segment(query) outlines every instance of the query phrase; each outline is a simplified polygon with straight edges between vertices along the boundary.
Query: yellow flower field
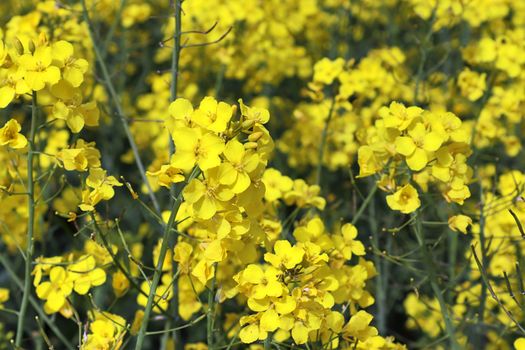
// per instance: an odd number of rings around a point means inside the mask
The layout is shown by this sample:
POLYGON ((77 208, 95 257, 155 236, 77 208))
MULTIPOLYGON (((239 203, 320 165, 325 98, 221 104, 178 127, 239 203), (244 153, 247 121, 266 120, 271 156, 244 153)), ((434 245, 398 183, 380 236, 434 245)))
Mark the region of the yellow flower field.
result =
POLYGON ((36 349, 289 350, 525 349, 525 228, 525 0, 3 0, 0 7, 0 350, 36 349))

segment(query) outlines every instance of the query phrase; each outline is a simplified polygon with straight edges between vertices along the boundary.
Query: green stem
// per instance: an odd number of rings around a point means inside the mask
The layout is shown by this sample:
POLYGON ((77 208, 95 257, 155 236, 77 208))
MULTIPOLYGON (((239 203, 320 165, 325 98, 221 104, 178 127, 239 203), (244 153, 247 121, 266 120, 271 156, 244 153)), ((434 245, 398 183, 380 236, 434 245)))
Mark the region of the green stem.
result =
POLYGON ((439 286, 433 258, 425 242, 422 230, 421 220, 417 212, 416 212, 411 215, 414 220, 413 229, 422 252, 424 265, 428 275, 432 290, 439 303, 441 313, 445 322, 445 330, 450 341, 450 349, 455 350, 459 350, 459 346, 455 337, 455 328, 448 310, 442 293, 439 286))
POLYGON ((121 0, 120 3, 117 13, 115 15, 113 22, 103 43, 101 50, 102 58, 104 59, 106 58, 109 46, 113 38, 121 20, 123 9, 125 8, 126 4, 126 0, 121 0))
POLYGON ((427 32, 419 49, 420 49, 421 57, 419 61, 419 64, 417 72, 415 85, 414 92, 414 105, 418 106, 419 99, 419 95, 420 85, 424 77, 424 66, 427 60, 428 50, 429 52, 427 45, 432 36, 433 31, 433 27, 435 20, 435 14, 433 14, 429 26, 428 32, 427 32))
POLYGON ((208 298, 207 326, 207 340, 208 350, 214 350, 214 339, 213 335, 214 323, 214 317, 215 295, 217 268, 218 264, 214 262, 214 276, 211 283, 211 287, 209 291, 208 298))
POLYGON ((455 271, 457 258, 458 238, 458 233, 450 231, 448 233, 448 252, 449 274, 449 281, 451 288, 449 289, 449 293, 448 298, 449 302, 453 302, 453 284, 455 280, 455 271))
MULTIPOLYGON (((181 16, 182 12, 182 0, 170 0, 170 2, 173 6, 174 28, 173 39, 174 43, 172 52, 171 71, 170 102, 177 100, 178 90, 179 65, 181 48, 182 20, 181 16)), ((181 347, 178 343, 179 338, 177 324, 179 312, 178 273, 174 278, 172 287, 173 297, 170 304, 171 312, 175 317, 174 322, 175 327, 171 333, 174 340, 174 345, 176 349, 181 347)), ((168 137, 169 147, 169 152, 170 158, 175 151, 174 144, 170 134, 168 137)), ((173 249, 177 242, 176 237, 168 242, 171 250, 173 249)), ((172 262, 172 270, 175 272, 179 268, 177 263, 174 259, 172 262)), ((175 198, 175 186, 172 185, 170 189, 171 198, 175 198)), ((165 333, 162 340, 166 343, 170 333, 165 333)), ((166 324, 166 329, 170 329, 170 326, 166 324)))
MULTIPOLYGON (((110 244, 101 228, 98 224, 95 215, 92 211, 90 214, 95 230, 100 238, 101 238, 102 244, 112 259, 113 264, 124 274, 130 283, 132 287, 136 289, 139 293, 147 297, 150 294, 147 294, 143 291, 138 283, 135 279, 123 265, 112 250, 110 244)), ((159 308, 168 319, 172 315, 170 315, 164 310, 160 306, 157 301, 154 301, 155 306, 159 308)), ((129 252, 128 258, 131 260, 132 256, 129 252)), ((140 265, 138 269, 141 269, 140 265)))
POLYGON ((172 78, 171 82, 170 91, 171 101, 174 101, 177 97, 178 84, 179 64, 181 48, 181 16, 182 8, 181 10, 182 0, 169 0, 173 2, 174 10, 174 17, 175 21, 174 26, 174 37, 173 35, 174 44, 172 53, 171 70, 172 78))
POLYGON ((143 181, 146 185, 150 199, 157 213, 161 212, 160 207, 146 175, 145 169, 140 156, 139 151, 129 127, 125 113, 121 105, 119 97, 116 91, 103 56, 98 47, 93 33, 92 24, 89 18, 85 0, 82 0, 83 14, 84 19, 88 27, 89 33, 95 53, 97 61, 101 69, 102 75, 106 89, 112 100, 126 135, 134 156, 135 161, 143 181))
MULTIPOLYGON (((386 330, 386 287, 387 283, 383 284, 384 274, 382 267, 382 260, 380 254, 374 254, 374 262, 377 272, 377 276, 375 280, 376 285, 378 329, 382 335, 386 330)), ((381 250, 379 243, 379 232, 376 217, 375 202, 371 200, 368 206, 369 220, 369 226, 371 231, 373 243, 378 250, 381 250)), ((374 184, 368 197, 371 197, 377 188, 376 182, 374 184)))
POLYGON ((362 215, 364 211, 371 201, 374 195, 377 190, 377 184, 375 181, 374 184, 369 193, 352 219, 351 223, 355 225, 359 219, 362 215))
MULTIPOLYGON (((479 231, 479 235, 481 255, 481 262, 484 267, 488 266, 488 261, 486 249, 485 244, 485 219, 484 206, 483 189, 480 184, 480 208, 479 231)), ((484 282, 481 285, 481 291, 480 302, 478 312, 478 323, 482 323, 484 319, 485 308, 487 296, 487 286, 484 282)), ((476 344, 478 349, 485 349, 485 335, 476 331, 478 334, 476 338, 476 344)))
POLYGON ((28 141, 27 170, 27 183, 28 205, 28 220, 26 249, 25 260, 25 275, 24 280, 23 295, 20 308, 17 329, 16 339, 15 343, 17 348, 21 346, 24 324, 29 298, 31 291, 31 275, 33 256, 34 243, 33 241, 35 214, 34 186, 33 175, 33 161, 35 145, 35 138, 38 114, 37 113, 37 93, 33 91, 32 98, 32 109, 30 133, 28 141))
POLYGON ((162 274, 162 268, 168 248, 168 244, 169 234, 174 223, 179 208, 182 202, 182 201, 179 197, 173 204, 168 222, 164 230, 163 239, 157 264, 151 284, 147 302, 141 327, 138 333, 135 349, 138 350, 142 349, 150 314, 152 310, 157 288, 162 274))
POLYGON ((271 345, 272 335, 273 334, 269 333, 266 338, 264 342, 264 350, 269 350, 271 349, 271 345))
POLYGON ((316 181, 317 185, 320 185, 321 181, 323 162, 324 154, 324 150, 326 145, 328 133, 329 125, 335 108, 335 104, 336 100, 335 95, 333 96, 329 111, 322 133, 321 140, 318 152, 318 161, 316 175, 316 181))
MULTIPOLYGON (((168 248, 168 242, 170 233, 175 223, 176 216, 182 202, 182 188, 173 204, 167 224, 164 228, 163 239, 159 255, 159 259, 156 266, 152 282, 150 286, 150 289, 141 327, 137 335, 137 340, 135 348, 137 350, 141 350, 143 345, 144 340, 150 315, 156 294, 156 290, 162 274, 162 267, 168 248)), ((187 183, 188 183, 197 176, 200 172, 199 168, 194 168, 188 178, 187 183)))

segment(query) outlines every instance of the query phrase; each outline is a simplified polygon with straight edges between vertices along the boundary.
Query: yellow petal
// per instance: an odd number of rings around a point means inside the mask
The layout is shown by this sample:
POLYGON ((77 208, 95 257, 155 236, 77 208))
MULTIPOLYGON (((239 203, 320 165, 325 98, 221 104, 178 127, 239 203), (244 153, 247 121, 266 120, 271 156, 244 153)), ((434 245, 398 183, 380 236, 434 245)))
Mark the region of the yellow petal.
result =
POLYGON ((406 159, 407 164, 411 170, 418 171, 422 169, 427 165, 428 161, 428 159, 426 151, 420 148, 416 148, 413 154, 406 159))
POLYGON ((263 330, 267 332, 272 332, 276 330, 278 328, 279 324, 279 316, 277 312, 273 309, 267 309, 263 314, 260 320, 260 326, 261 330, 263 330))
POLYGON ((242 342, 245 343, 251 343, 259 339, 259 326, 256 324, 251 324, 246 327, 242 328, 239 333, 239 337, 242 342))
POLYGON ((410 155, 415 151, 416 147, 416 146, 412 138, 404 136, 401 136, 396 138, 395 142, 396 152, 397 152, 405 156, 409 156, 410 155))

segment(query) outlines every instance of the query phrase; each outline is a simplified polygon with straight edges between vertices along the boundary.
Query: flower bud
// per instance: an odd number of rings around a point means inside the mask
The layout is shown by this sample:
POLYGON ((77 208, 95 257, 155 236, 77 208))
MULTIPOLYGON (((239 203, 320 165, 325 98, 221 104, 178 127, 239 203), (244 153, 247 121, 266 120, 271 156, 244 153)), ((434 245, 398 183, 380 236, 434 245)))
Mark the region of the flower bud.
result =
POLYGON ((260 139, 263 135, 263 133, 259 131, 260 132, 257 132, 253 133, 248 136, 248 140, 251 142, 255 142, 260 139))
POLYGON ((258 145, 256 142, 248 142, 244 144, 244 148, 247 149, 256 149, 258 145))
POLYGON ((36 48, 34 42, 31 40, 29 40, 28 43, 29 50, 32 55, 34 53, 36 48))
POLYGON ((247 120, 246 120, 242 122, 242 129, 248 129, 252 127, 255 123, 255 121, 251 119, 247 120))
POLYGON ((17 51, 18 54, 20 55, 24 54, 24 48, 20 40, 16 37, 15 36, 14 42, 14 46, 17 51))

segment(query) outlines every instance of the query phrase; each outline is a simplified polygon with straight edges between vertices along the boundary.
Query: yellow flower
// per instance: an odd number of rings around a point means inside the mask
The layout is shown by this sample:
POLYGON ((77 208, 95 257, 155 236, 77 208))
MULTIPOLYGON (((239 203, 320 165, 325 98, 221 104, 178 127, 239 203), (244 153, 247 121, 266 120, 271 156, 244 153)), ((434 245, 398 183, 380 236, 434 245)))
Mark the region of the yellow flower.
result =
POLYGON ((304 250, 296 246, 292 247, 289 241, 284 240, 280 240, 275 243, 274 248, 274 254, 270 253, 265 253, 264 259, 275 267, 279 269, 282 265, 287 269, 292 269, 296 266, 302 262, 305 253, 304 250))
POLYGON ((409 168, 415 171, 419 171, 425 167, 429 161, 427 153, 437 151, 444 141, 444 137, 440 133, 433 131, 427 132, 423 123, 418 123, 408 130, 408 136, 398 136, 395 141, 396 151, 406 157, 407 164, 409 168))
POLYGON ((226 257, 226 251, 220 239, 216 239, 206 243, 201 243, 201 247, 203 247, 204 251, 204 258, 210 263, 223 261, 226 257))
POLYGON ((61 76, 60 69, 52 64, 53 55, 51 47, 47 46, 37 46, 33 54, 26 53, 19 57, 18 62, 20 68, 24 73, 25 80, 31 90, 38 91, 44 89, 47 84, 53 85, 59 81, 61 76))
POLYGON ((303 207, 312 206, 317 208, 323 210, 326 204, 326 200, 322 197, 318 195, 320 191, 320 187, 316 185, 309 186, 304 180, 300 179, 295 179, 293 185, 293 189, 290 191, 284 194, 284 200, 287 205, 295 204, 299 207, 303 207))
POLYGON ((358 155, 359 173, 358 177, 364 177, 372 175, 380 171, 383 167, 383 163, 375 153, 372 147, 365 145, 358 148, 358 155))
POLYGON ((424 109, 414 106, 406 107, 401 103, 393 101, 389 107, 383 106, 379 111, 379 116, 383 118, 385 127, 391 128, 395 128, 401 131, 407 129, 416 118, 422 115, 424 109))
POLYGON ((3 303, 4 303, 9 300, 9 297, 10 293, 9 289, 5 288, 0 288, 0 309, 3 308, 3 303))
POLYGON ((73 289, 73 282, 64 268, 59 266, 51 268, 48 281, 40 283, 36 288, 36 293, 39 298, 46 301, 43 309, 48 313, 54 313, 60 310, 66 303, 66 299, 71 293, 73 289))
POLYGON ((323 58, 314 65, 314 69, 313 82, 322 84, 329 85, 337 78, 339 74, 343 72, 345 62, 343 58, 339 58, 333 61, 327 58, 323 58))
POLYGON ((191 128, 183 127, 175 130, 172 136, 176 147, 176 151, 172 158, 171 164, 176 167, 185 170, 191 170, 197 164, 201 170, 206 170, 220 165, 221 161, 219 155, 223 152, 224 146, 224 141, 215 134, 205 131, 200 128, 191 128))
POLYGON ((139 331, 141 327, 143 320, 144 315, 144 311, 142 310, 137 310, 135 313, 135 315, 132 323, 130 332, 132 335, 136 335, 139 331))
POLYGON ((255 124, 265 124, 269 121, 270 117, 269 111, 267 109, 256 107, 249 107, 243 103, 242 99, 239 99, 239 103, 242 116, 245 118, 244 124, 249 127, 255 124))
POLYGON ((106 171, 100 168, 91 168, 88 176, 86 180, 86 184, 89 188, 82 192, 82 202, 79 206, 82 211, 90 211, 94 210, 94 206, 103 200, 108 200, 114 197, 114 186, 122 186, 122 184, 112 176, 107 176, 106 171))
POLYGON ((76 143, 73 148, 64 149, 57 153, 57 158, 59 159, 66 170, 70 171, 74 170, 79 171, 85 171, 89 168, 93 167, 94 168, 100 167, 100 152, 96 148, 94 142, 88 143, 81 139, 79 139, 76 143))
POLYGON ((119 298, 126 294, 126 293, 129 289, 130 283, 128 279, 125 275, 124 273, 119 270, 112 275, 112 287, 115 294, 117 298, 119 298))
POLYGON ((205 261, 207 260, 202 259, 195 265, 191 273, 192 275, 196 277, 199 282, 203 285, 206 285, 207 281, 211 280, 214 274, 215 269, 213 263, 209 262, 205 261))
POLYGON ((0 108, 4 108, 10 104, 16 95, 22 95, 27 93, 31 90, 27 83, 23 78, 23 73, 15 67, 11 67, 0 75, 0 108))
POLYGON ((513 344, 515 349, 516 350, 525 350, 525 338, 519 338, 515 340, 513 344))
POLYGON ((79 89, 74 89, 69 82, 65 80, 61 80, 51 88, 51 91, 54 96, 58 98, 58 101, 54 103, 52 110, 52 114, 55 118, 65 120, 68 127, 74 133, 78 133, 83 129, 85 125, 90 126, 98 126, 99 120, 100 112, 95 102, 82 103, 82 95, 79 89))
POLYGON ((369 338, 377 335, 378 333, 376 328, 369 325, 373 318, 373 316, 366 312, 361 310, 354 315, 350 318, 350 320, 344 328, 343 331, 343 337, 347 338, 351 337, 355 340, 362 342, 366 341, 369 338))
POLYGON ((191 102, 186 99, 182 98, 178 98, 170 104, 168 109, 170 117, 166 119, 165 123, 168 130, 171 134, 178 128, 187 127, 191 127, 193 124, 192 118, 194 110, 191 102))
POLYGON ((120 316, 106 312, 101 312, 95 311, 90 313, 90 318, 92 321, 89 325, 89 333, 84 336, 80 349, 83 350, 90 350, 111 349, 118 350, 122 345, 123 339, 126 332, 126 321, 120 316))
POLYGON ((250 264, 242 271, 237 275, 234 278, 242 288, 248 288, 251 290, 249 296, 256 299, 263 299, 267 297, 280 297, 283 293, 284 287, 279 280, 280 276, 282 275, 279 269, 269 266, 264 270, 258 265, 254 264, 250 264))
POLYGON ((242 328, 239 333, 239 338, 243 343, 247 344, 252 343, 259 339, 260 333, 259 328, 259 324, 255 323, 242 328))
POLYGON ((486 88, 486 74, 484 73, 480 74, 471 70, 466 68, 459 74, 458 79, 458 86, 460 87, 462 95, 471 101, 476 101, 482 97, 486 88))
POLYGON ((467 232, 467 227, 472 224, 472 219, 469 217, 465 215, 454 215, 456 216, 451 216, 448 220, 448 224, 451 230, 455 231, 456 232, 460 232, 466 234, 467 232))
POLYGON ((270 202, 273 202, 283 197, 283 194, 291 190, 293 186, 293 180, 290 178, 281 174, 280 170, 269 168, 265 170, 263 175, 262 180, 265 186, 265 199, 270 202))
POLYGON ((106 280, 106 274, 103 269, 96 267, 95 258, 91 255, 83 255, 74 263, 68 266, 67 270, 69 278, 73 281, 74 285, 73 288, 75 292, 81 295, 85 295, 92 286, 101 286, 106 280))
POLYGON ((123 28, 128 28, 132 26, 136 23, 140 23, 145 21, 150 18, 152 9, 151 5, 147 3, 132 3, 125 6, 122 13, 121 20, 123 28))
POLYGON ((195 217, 205 220, 209 219, 214 216, 217 211, 218 210, 223 208, 223 203, 233 198, 234 194, 230 188, 220 183, 220 172, 219 168, 214 168, 204 172, 204 180, 194 179, 183 189, 183 196, 187 203, 191 205, 195 217))
POLYGON ((155 171, 148 171, 147 174, 149 176, 156 177, 159 185, 170 189, 172 184, 181 182, 185 180, 184 174, 181 169, 175 167, 171 164, 163 164, 159 170, 155 171))
POLYGON ((269 309, 265 311, 262 314, 260 321, 260 330, 264 332, 272 332, 276 330, 279 326, 279 322, 280 318, 279 314, 273 309, 269 309))
POLYGON ((308 338, 309 330, 307 326, 301 321, 297 322, 296 321, 291 332, 294 342, 299 345, 304 344, 308 342, 308 338))
POLYGON ((357 229, 353 224, 347 223, 341 229, 342 235, 335 235, 333 238, 335 248, 342 252, 343 256, 346 260, 350 260, 353 254, 360 256, 365 255, 365 249, 363 244, 359 240, 355 240, 358 234, 357 229))
POLYGON ((224 155, 227 161, 221 165, 219 170, 220 172, 221 184, 231 186, 231 190, 235 193, 242 193, 248 188, 251 182, 250 174, 255 171, 259 163, 259 157, 254 151, 246 151, 243 145, 238 140, 234 139, 225 144, 224 155))
POLYGON ((186 274, 190 272, 191 264, 191 258, 193 251, 193 247, 189 244, 185 242, 181 241, 182 242, 178 242, 174 248, 173 255, 173 260, 178 262, 178 267, 182 273, 186 273, 186 274))
POLYGON ((40 284, 43 275, 49 273, 50 269, 57 264, 63 262, 63 257, 59 256, 51 257, 47 258, 41 257, 36 258, 36 264, 32 272, 34 276, 33 286, 36 287, 40 284))
POLYGON ((52 48, 54 63, 56 66, 62 69, 62 78, 70 83, 74 87, 79 87, 84 80, 84 76, 89 66, 88 62, 84 59, 80 58, 78 59, 73 57, 74 50, 73 45, 66 41, 61 40, 53 44, 52 48))
POLYGON ((216 133, 221 133, 225 131, 233 113, 233 107, 223 102, 218 102, 214 97, 205 97, 201 102, 198 109, 193 113, 192 120, 198 125, 206 129, 216 133))
POLYGON ((405 214, 413 212, 420 207, 420 202, 418 194, 416 189, 412 185, 408 184, 397 190, 394 194, 386 196, 387 204, 391 209, 400 211, 405 214))
POLYGON ((20 124, 14 119, 10 119, 0 130, 0 145, 4 146, 7 145, 12 148, 17 149, 24 148, 27 144, 27 140, 24 135, 20 134, 21 128, 20 124))

